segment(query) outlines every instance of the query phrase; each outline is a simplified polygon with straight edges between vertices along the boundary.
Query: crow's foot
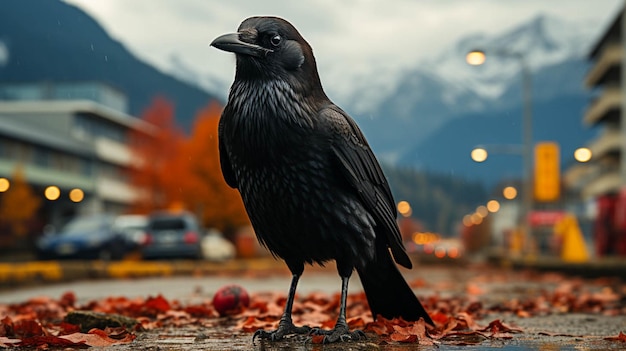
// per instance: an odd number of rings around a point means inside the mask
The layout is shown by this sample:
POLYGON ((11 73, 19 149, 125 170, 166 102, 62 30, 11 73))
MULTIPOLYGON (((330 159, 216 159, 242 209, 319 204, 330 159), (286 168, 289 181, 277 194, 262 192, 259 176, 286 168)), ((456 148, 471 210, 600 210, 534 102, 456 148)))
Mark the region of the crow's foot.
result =
POLYGON ((367 338, 365 334, 362 330, 358 330, 350 331, 348 325, 345 323, 338 323, 334 328, 330 330, 326 330, 318 328, 311 329, 310 335, 324 335, 323 344, 329 343, 339 342, 354 341, 363 340, 367 338))
POLYGON ((296 327, 291 321, 281 320, 278 329, 272 331, 258 330, 254 333, 253 338, 253 344, 257 337, 263 340, 277 341, 283 339, 285 336, 295 334, 310 334, 311 328, 307 326, 296 327))

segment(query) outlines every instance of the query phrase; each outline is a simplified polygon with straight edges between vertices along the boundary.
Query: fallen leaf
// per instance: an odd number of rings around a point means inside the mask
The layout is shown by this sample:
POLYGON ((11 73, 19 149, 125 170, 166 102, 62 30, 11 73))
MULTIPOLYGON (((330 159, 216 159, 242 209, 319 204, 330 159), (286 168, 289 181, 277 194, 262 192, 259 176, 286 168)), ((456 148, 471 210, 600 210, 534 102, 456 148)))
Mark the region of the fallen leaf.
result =
POLYGON ((610 341, 626 342, 626 334, 620 331, 619 335, 615 337, 608 337, 604 339, 610 341))

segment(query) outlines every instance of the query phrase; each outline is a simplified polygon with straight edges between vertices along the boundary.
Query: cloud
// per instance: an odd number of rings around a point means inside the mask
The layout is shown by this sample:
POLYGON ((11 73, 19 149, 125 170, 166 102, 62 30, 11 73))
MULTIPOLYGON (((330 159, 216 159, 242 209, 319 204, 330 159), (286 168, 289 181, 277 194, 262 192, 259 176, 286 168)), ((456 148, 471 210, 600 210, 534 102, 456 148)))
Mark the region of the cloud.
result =
POLYGON ((491 34, 511 28, 541 13, 545 13, 573 20, 589 20, 598 23, 598 33, 611 21, 622 1, 617 0, 550 0, 503 1, 493 0, 387 0, 313 0, 305 2, 273 0, 258 1, 254 0, 211 1, 201 0, 158 1, 152 0, 110 0, 104 1, 82 0, 65 0, 80 7, 96 18, 112 36, 123 42, 138 56, 164 70, 170 68, 170 59, 174 53, 186 64, 203 74, 210 74, 225 82, 233 80, 234 60, 232 55, 207 47, 211 40, 221 34, 234 31, 242 20, 253 15, 276 15, 290 20, 313 46, 324 84, 332 90, 345 91, 357 77, 371 76, 374 71, 391 76, 428 58, 433 58, 460 38, 475 33, 491 34))

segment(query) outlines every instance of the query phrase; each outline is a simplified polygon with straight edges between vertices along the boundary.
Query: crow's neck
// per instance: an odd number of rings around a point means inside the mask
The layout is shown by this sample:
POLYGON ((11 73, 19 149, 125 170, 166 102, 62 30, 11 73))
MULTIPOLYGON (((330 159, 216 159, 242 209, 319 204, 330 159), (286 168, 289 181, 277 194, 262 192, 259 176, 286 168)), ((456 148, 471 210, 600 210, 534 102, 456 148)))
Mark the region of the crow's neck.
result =
POLYGON ((310 98, 294 89, 288 82, 281 80, 241 80, 235 82, 232 87, 229 98, 229 104, 233 104, 239 123, 255 125, 262 127, 267 123, 278 126, 307 129, 313 127, 313 119, 316 114, 317 107, 310 98))

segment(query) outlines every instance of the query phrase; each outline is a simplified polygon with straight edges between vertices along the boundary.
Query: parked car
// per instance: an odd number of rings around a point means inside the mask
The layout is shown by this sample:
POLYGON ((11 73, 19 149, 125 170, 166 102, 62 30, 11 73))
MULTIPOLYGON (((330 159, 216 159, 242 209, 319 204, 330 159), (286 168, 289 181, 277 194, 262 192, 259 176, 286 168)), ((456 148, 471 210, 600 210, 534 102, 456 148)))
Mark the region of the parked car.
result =
POLYGON ((137 251, 143 242, 146 234, 148 222, 148 216, 144 215, 120 215, 114 219, 114 230, 122 235, 126 241, 128 247, 128 251, 137 251))
POLYGON ((112 260, 121 259, 125 254, 128 248, 126 239, 118 232, 114 230, 114 217, 109 215, 99 214, 100 215, 80 216, 71 220, 56 233, 48 234, 44 235, 37 243, 37 254, 40 259, 93 259, 112 260))
POLYGON ((175 213, 161 212, 150 216, 148 220, 147 230, 140 250, 143 258, 147 259, 166 258, 190 258, 197 259, 202 258, 201 234, 201 230, 197 221, 194 215, 186 212, 175 213))

